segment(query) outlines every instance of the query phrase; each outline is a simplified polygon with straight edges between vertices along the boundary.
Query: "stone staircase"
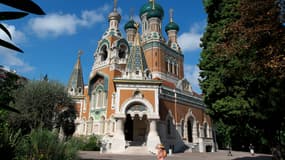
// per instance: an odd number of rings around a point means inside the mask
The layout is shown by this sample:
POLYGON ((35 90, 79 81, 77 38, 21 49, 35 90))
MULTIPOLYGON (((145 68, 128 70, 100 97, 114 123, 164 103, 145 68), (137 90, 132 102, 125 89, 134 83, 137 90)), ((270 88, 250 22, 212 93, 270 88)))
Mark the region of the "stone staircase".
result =
POLYGON ((152 154, 148 151, 146 146, 128 146, 125 151, 124 154, 128 154, 143 155, 150 155, 152 154))

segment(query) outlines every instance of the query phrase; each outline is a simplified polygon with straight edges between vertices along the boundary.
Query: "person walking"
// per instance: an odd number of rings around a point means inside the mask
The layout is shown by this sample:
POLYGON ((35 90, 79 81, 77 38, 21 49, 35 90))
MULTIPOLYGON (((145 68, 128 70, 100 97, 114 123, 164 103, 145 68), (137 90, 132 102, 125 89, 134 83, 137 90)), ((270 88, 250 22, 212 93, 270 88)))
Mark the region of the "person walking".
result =
POLYGON ((164 146, 162 144, 158 144, 156 147, 157 151, 157 155, 156 156, 157 160, 165 160, 166 156, 167 158, 167 153, 164 146))
POLYGON ((250 152, 253 157, 255 153, 254 151, 254 147, 251 143, 249 146, 249 148, 250 152))

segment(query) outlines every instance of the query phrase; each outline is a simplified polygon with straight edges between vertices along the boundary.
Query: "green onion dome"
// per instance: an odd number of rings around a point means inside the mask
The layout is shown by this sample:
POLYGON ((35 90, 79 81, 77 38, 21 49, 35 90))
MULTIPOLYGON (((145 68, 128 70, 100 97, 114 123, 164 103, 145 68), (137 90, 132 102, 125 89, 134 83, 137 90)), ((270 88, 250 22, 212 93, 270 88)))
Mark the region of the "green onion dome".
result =
POLYGON ((145 4, 141 7, 140 12, 140 18, 143 14, 147 13, 147 14, 152 11, 154 12, 150 14, 155 15, 156 18, 159 14, 160 19, 161 18, 164 16, 164 12, 162 7, 159 4, 155 3, 154 4, 154 9, 153 6, 153 2, 149 2, 145 4))
POLYGON ((131 28, 136 29, 135 25, 135 21, 133 19, 129 20, 124 26, 125 31, 126 30, 131 28))
POLYGON ((178 32, 179 31, 179 27, 178 24, 177 24, 174 22, 169 22, 166 26, 165 28, 165 32, 168 32, 170 30, 176 30, 178 32))
POLYGON ((160 11, 156 9, 153 9, 147 13, 147 19, 155 17, 161 19, 162 19, 163 15, 164 14, 160 11))

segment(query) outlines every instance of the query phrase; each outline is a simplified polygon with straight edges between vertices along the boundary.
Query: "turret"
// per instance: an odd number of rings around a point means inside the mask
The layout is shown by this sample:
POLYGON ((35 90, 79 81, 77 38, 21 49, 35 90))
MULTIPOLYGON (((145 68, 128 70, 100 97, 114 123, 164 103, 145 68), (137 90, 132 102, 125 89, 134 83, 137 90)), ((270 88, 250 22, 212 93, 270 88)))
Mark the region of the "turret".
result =
POLYGON ((133 43, 134 42, 135 34, 136 36, 136 31, 135 22, 132 17, 130 19, 124 26, 125 31, 127 35, 127 40, 129 43, 133 43))
POLYGON ((149 40, 153 40, 164 41, 164 39, 162 36, 161 29, 161 25, 164 14, 163 8, 153 0, 149 0, 149 2, 142 6, 142 7, 140 10, 140 16, 142 23, 142 41, 143 43, 149 40))
POLYGON ((117 0, 114 0, 114 7, 113 12, 110 13, 108 17, 109 19, 109 28, 117 29, 118 27, 118 25, 121 19, 121 15, 117 12, 117 0))
POLYGON ((173 9, 170 9, 169 14, 170 12, 170 22, 166 25, 165 30, 166 34, 167 32, 168 38, 168 46, 175 50, 179 52, 181 52, 180 46, 178 45, 177 38, 177 34, 179 30, 179 26, 173 21, 173 9))

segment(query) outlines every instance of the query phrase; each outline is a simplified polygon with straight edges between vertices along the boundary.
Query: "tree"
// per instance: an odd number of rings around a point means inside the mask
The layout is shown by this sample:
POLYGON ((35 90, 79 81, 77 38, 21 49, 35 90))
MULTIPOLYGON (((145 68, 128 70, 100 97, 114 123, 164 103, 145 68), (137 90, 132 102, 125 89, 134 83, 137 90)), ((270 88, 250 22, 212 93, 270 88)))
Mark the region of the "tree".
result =
MULTIPOLYGON (((232 129, 230 136, 232 137, 234 147, 242 146, 245 141, 255 143, 260 147, 270 148, 272 142, 276 143, 281 132, 282 126, 284 129, 284 103, 283 99, 285 98, 284 91, 284 46, 284 28, 280 20, 280 9, 275 0, 255 1, 257 0, 245 0, 219 1, 209 0, 204 2, 206 10, 208 14, 208 27, 202 39, 202 45, 203 49, 199 66, 202 71, 201 76, 202 78, 200 82, 204 96, 205 102, 208 106, 208 112, 216 122, 221 122, 232 129)), ((263 148, 256 148, 261 150, 263 148)))
POLYGON ((228 123, 233 121, 240 113, 236 113, 232 112, 234 107, 237 106, 237 102, 235 101, 234 96, 229 94, 229 90, 222 80, 227 80, 228 70, 229 67, 235 66, 235 63, 227 63, 232 59, 228 55, 221 53, 217 51, 218 44, 223 43, 226 36, 224 31, 227 26, 235 21, 240 17, 236 9, 238 4, 237 0, 224 0, 220 1, 216 0, 204 0, 204 4, 206 11, 208 14, 208 24, 205 32, 202 39, 202 45, 203 49, 199 66, 201 70, 201 75, 202 79, 200 83, 204 96, 204 100, 208 107, 208 112, 213 119, 215 125, 219 127, 217 129, 222 129, 225 131, 223 137, 226 141, 218 145, 225 147, 231 143, 231 134, 236 133, 232 131, 234 127, 228 123), (232 113, 230 115, 224 113, 232 113), (218 126, 223 126, 223 128, 220 127, 218 126))
POLYGON ((64 86, 58 82, 52 81, 29 81, 23 88, 15 92, 15 103, 14 107, 22 112, 19 115, 11 113, 9 118, 10 126, 16 128, 20 128, 25 133, 29 133, 31 129, 39 128, 42 127, 50 130, 61 127, 65 127, 66 122, 70 122, 67 124, 70 125, 70 123, 74 123, 74 119, 76 118, 76 114, 73 101, 72 101, 71 97, 68 96, 64 86))
POLYGON ((12 103, 14 102, 14 98, 12 94, 12 91, 17 89, 21 87, 23 84, 25 80, 25 79, 21 77, 14 73, 2 70, 0 72, 0 91, 1 89, 0 96, 0 111, 2 108, 2 113, 4 109, 5 110, 11 111, 19 113, 19 111, 11 107, 10 108, 10 103, 12 103))
MULTIPOLYGON (((26 16, 30 13, 31 13, 39 15, 43 15, 45 14, 43 10, 36 4, 33 1, 29 0, 20 0, 22 1, 14 0, 0 0, 0 3, 18 9, 23 10, 21 11, 10 11, 0 12, 0 20, 10 20, 22 18, 26 16)), ((19 52, 23 52, 22 50, 13 44, 2 39, 0 39, 0 46, 2 46, 19 52)), ((10 33, 6 27, 2 24, 0 24, 0 29, 5 32, 7 36, 12 40, 12 37, 10 33)))

